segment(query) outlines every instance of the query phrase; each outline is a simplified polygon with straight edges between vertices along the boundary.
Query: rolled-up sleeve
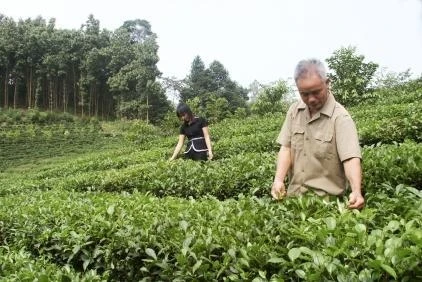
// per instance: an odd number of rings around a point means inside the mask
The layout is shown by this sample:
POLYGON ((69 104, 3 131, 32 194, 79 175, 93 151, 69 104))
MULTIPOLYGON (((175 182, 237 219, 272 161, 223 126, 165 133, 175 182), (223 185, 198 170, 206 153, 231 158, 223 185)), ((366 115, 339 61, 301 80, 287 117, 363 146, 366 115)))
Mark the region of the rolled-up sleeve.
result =
POLYGON ((280 132, 276 140, 276 142, 283 146, 288 147, 292 146, 291 145, 291 117, 294 106, 292 105, 289 109, 287 113, 280 132))
POLYGON ((335 124, 336 140, 338 155, 341 162, 351 158, 362 158, 356 126, 350 115, 344 114, 337 117, 335 124))

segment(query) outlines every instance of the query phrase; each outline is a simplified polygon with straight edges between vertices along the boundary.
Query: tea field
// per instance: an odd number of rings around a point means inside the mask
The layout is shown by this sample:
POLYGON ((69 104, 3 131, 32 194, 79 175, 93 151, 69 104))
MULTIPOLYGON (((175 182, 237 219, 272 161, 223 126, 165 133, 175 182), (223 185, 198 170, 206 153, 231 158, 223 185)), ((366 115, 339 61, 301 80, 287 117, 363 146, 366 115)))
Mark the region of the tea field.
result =
POLYGON ((210 126, 215 160, 202 163, 183 160, 168 161, 177 140, 177 129, 174 133, 140 122, 84 122, 60 119, 42 123, 31 117, 16 122, 6 111, 0 112, 0 281, 350 281, 422 281, 422 92, 417 91, 402 98, 383 103, 362 105, 349 109, 357 124, 363 152, 364 189, 366 206, 362 211, 346 209, 347 198, 326 201, 311 195, 274 201, 269 194, 275 169, 276 155, 279 148, 275 141, 284 118, 282 114, 269 114, 264 117, 231 118, 210 126))

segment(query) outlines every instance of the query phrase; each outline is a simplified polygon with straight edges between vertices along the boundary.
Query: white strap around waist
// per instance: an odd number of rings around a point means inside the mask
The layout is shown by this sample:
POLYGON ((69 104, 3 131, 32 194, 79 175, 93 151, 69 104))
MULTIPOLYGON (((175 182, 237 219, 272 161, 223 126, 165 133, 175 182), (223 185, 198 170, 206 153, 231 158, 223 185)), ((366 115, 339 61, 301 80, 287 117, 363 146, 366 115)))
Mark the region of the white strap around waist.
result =
POLYGON ((189 141, 197 140, 202 139, 204 139, 204 137, 197 137, 195 138, 189 139, 189 141))
POLYGON ((205 139, 204 137, 195 137, 197 138, 193 138, 188 141, 192 143, 191 144, 188 149, 183 153, 187 154, 192 149, 196 152, 203 152, 208 151, 208 148, 204 149, 196 149, 194 145, 194 144, 195 143, 190 141, 196 140, 205 139))

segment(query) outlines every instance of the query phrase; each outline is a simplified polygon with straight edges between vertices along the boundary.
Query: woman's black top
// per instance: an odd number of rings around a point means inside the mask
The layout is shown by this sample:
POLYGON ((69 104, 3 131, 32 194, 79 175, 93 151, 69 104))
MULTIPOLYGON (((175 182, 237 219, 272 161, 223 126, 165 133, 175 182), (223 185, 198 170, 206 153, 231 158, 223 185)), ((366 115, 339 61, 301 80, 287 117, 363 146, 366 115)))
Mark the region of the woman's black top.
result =
POLYGON ((184 135, 188 138, 188 142, 186 148, 185 154, 189 153, 192 149, 195 152, 205 152, 209 150, 206 145, 204 136, 202 128, 209 126, 205 118, 199 117, 194 117, 191 123, 187 122, 183 123, 183 124, 180 128, 180 134, 184 135))

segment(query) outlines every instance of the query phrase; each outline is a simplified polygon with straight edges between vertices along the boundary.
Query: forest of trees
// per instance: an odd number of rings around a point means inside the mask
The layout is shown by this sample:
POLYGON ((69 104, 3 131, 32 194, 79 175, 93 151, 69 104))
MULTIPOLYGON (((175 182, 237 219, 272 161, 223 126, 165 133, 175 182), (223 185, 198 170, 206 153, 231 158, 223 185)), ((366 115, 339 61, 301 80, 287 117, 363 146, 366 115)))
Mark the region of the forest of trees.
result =
POLYGON ((173 107, 165 93, 170 87, 177 92, 180 101, 196 103, 203 109, 213 109, 230 114, 239 108, 246 108, 248 90, 240 86, 229 78, 229 73, 219 61, 213 61, 207 69, 199 56, 193 60, 191 72, 185 79, 179 80, 162 77, 157 65, 159 59, 156 35, 147 21, 138 19, 124 22, 122 26, 113 31, 100 28, 100 22, 91 15, 78 31, 55 28, 55 19, 46 20, 41 17, 17 21, 0 14, 0 108, 31 109, 66 112, 84 117, 95 117, 103 119, 125 118, 159 122, 173 107))
POLYGON ((205 105, 209 101, 211 97, 223 98, 227 101, 229 110, 233 111, 240 107, 245 107, 246 105, 248 90, 240 86, 234 81, 230 80, 229 73, 220 61, 213 61, 207 69, 204 63, 200 57, 196 56, 192 63, 190 75, 185 79, 186 85, 180 90, 180 98, 184 101, 198 97, 202 105, 205 105))
POLYGON ((54 18, 47 22, 42 17, 17 21, 0 14, 0 107, 61 111, 84 116, 103 118, 121 117, 147 119, 152 121, 160 119, 171 107, 164 90, 157 79, 161 74, 157 67, 158 59, 156 37, 147 21, 138 19, 124 22, 116 31, 101 30, 99 22, 91 14, 79 30, 56 29, 54 18))
MULTIPOLYGON (((55 27, 55 19, 46 20, 41 17, 17 21, 0 14, 0 108, 9 109, 31 109, 54 112, 64 112, 84 117, 95 117, 101 119, 141 119, 155 124, 174 116, 174 105, 168 99, 167 94, 171 91, 178 101, 188 103, 196 114, 205 116, 212 122, 221 120, 234 114, 246 115, 251 114, 263 115, 270 112, 285 112, 295 93, 286 80, 280 80, 265 85, 255 81, 246 89, 230 78, 229 72, 221 62, 214 60, 207 67, 199 55, 193 59, 190 72, 184 79, 169 78, 162 75, 157 66, 159 60, 157 38, 148 21, 138 19, 127 21, 114 31, 100 29, 100 22, 91 14, 79 30, 59 29, 55 27), (247 93, 252 94, 249 102, 247 93)), ((345 106, 354 105, 370 98, 374 88, 382 86, 372 84, 379 64, 364 61, 365 57, 357 53, 356 47, 349 46, 335 51, 327 60, 331 85, 337 100, 345 106)), ((409 78, 409 71, 388 77, 397 84, 409 78)))

